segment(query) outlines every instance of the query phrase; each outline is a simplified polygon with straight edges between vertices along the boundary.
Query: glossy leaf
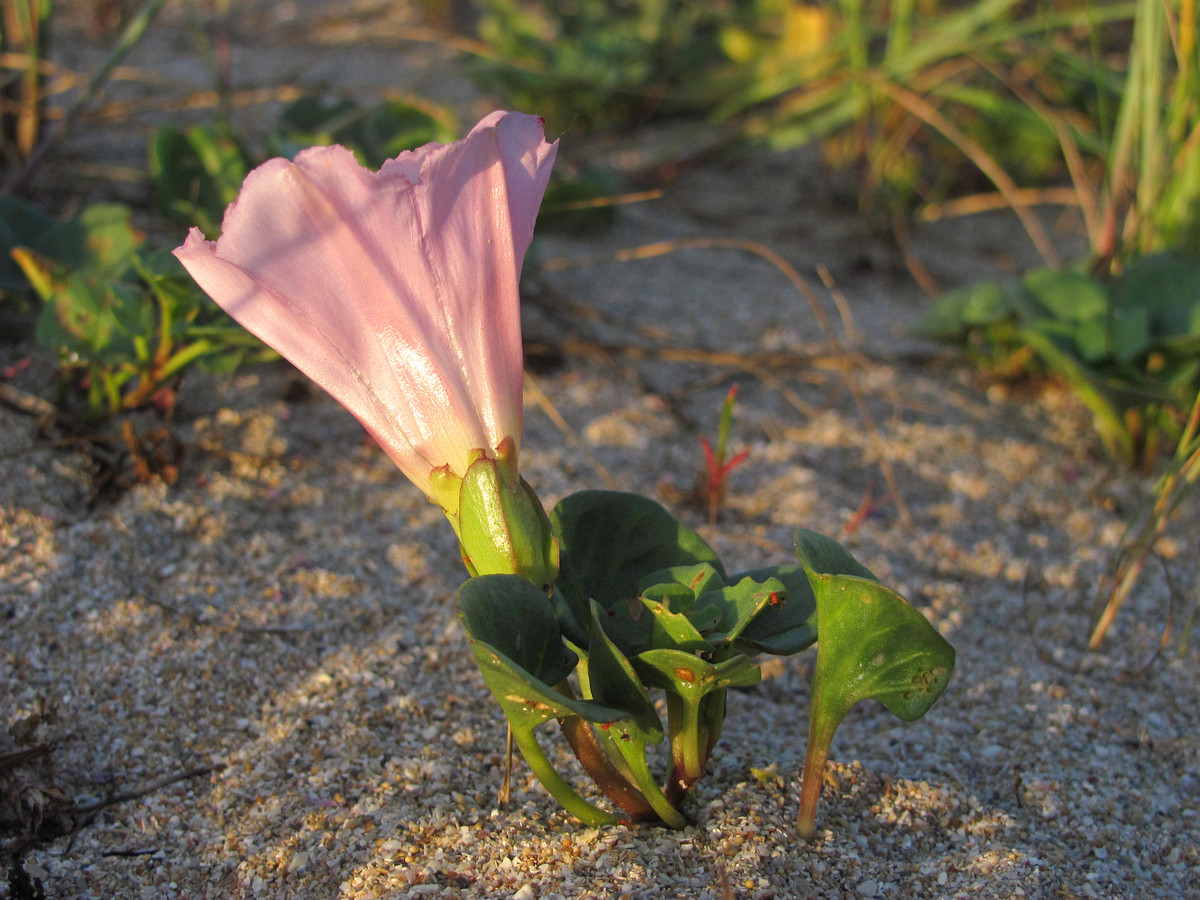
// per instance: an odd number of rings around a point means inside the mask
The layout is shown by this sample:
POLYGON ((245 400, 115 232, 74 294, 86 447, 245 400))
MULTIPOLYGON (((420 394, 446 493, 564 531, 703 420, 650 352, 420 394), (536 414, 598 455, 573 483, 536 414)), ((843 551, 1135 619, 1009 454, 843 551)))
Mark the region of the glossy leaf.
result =
POLYGON ((793 564, 754 570, 734 577, 735 582, 747 578, 760 583, 770 578, 777 579, 785 585, 785 592, 778 600, 763 607, 738 635, 734 645, 737 649, 764 652, 776 655, 790 655, 806 649, 817 640, 817 612, 816 601, 803 566, 793 564))
POLYGON ((697 706, 702 699, 713 691, 730 687, 744 687, 756 685, 761 681, 761 671, 749 657, 739 654, 719 664, 713 664, 692 653, 669 649, 656 649, 639 654, 634 660, 635 667, 647 684, 666 690, 684 699, 690 704, 697 706))
POLYGON ((566 638, 583 647, 588 644, 589 601, 595 600, 605 612, 605 628, 626 654, 645 648, 652 620, 639 598, 640 585, 645 576, 665 569, 709 563, 722 579, 725 573, 716 553, 697 533, 678 522, 658 502, 633 494, 603 491, 583 491, 564 498, 551 513, 551 523, 560 543, 560 571, 555 594, 556 606, 566 638))
MULTIPOLYGON (((845 574, 878 582, 878 578, 838 542, 831 538, 807 529, 800 529, 795 532, 794 543, 796 553, 805 570, 825 574, 845 574)), ((810 575, 806 575, 806 579, 812 584, 810 575)))
POLYGON ((621 817, 599 809, 585 799, 556 771, 539 744, 533 730, 550 720, 578 717, 609 726, 625 718, 622 712, 568 696, 550 685, 560 683, 576 664, 577 657, 564 645, 556 627, 551 604, 544 594, 524 578, 513 575, 491 575, 469 579, 458 591, 461 618, 483 678, 511 724, 513 739, 538 779, 564 808, 589 825, 614 824, 621 817), (485 634, 496 646, 484 639, 485 634))
POLYGON ((697 598, 696 614, 703 614, 706 609, 716 610, 720 616, 715 625, 716 632, 708 637, 715 642, 727 643, 738 638, 751 621, 769 605, 781 603, 787 589, 783 582, 771 577, 760 583, 750 578, 744 578, 736 584, 710 591, 697 598))
POLYGON ((694 599, 707 591, 720 589, 725 583, 722 576, 711 563, 701 563, 693 566, 678 566, 652 573, 642 578, 638 585, 643 597, 649 599, 662 599, 659 594, 679 599, 670 601, 671 611, 687 613, 694 607, 694 599), (691 599, 691 603, 687 603, 687 598, 691 599))
POLYGON ((545 593, 518 575, 488 575, 470 579, 460 586, 457 596, 464 627, 472 641, 481 641, 501 654, 536 680, 551 686, 561 682, 575 668, 578 658, 564 643, 550 602, 545 593))
POLYGON ((585 694, 601 704, 619 707, 625 715, 614 723, 601 725, 605 744, 621 758, 634 783, 659 817, 671 827, 683 827, 686 821, 667 799, 650 771, 646 757, 646 745, 661 743, 664 732, 656 709, 629 660, 606 634, 599 620, 606 613, 593 601, 591 608, 593 618, 591 630, 592 636, 586 659, 581 667, 580 682, 585 694))
MULTIPOLYGON (((711 652, 714 648, 705 637, 689 615, 673 612, 665 603, 643 598, 643 602, 653 615, 649 643, 652 648, 663 648, 693 652, 711 652)), ((709 627, 716 623, 717 619, 710 619, 709 627)))
POLYGON ((654 705, 628 659, 605 633, 598 619, 606 613, 593 601, 592 608, 593 618, 592 637, 588 649, 587 664, 588 695, 598 703, 623 710, 636 726, 635 741, 642 744, 661 742, 664 736, 662 725, 654 705))
POLYGON ((903 721, 913 721, 926 713, 948 683, 956 660, 953 648, 920 613, 895 592, 871 578, 843 571, 851 567, 867 571, 834 541, 807 533, 797 535, 797 547, 805 566, 817 602, 819 631, 818 656, 812 691, 808 748, 803 779, 798 829, 806 837, 814 833, 815 813, 825 762, 835 732, 851 708, 861 700, 876 699, 903 721))

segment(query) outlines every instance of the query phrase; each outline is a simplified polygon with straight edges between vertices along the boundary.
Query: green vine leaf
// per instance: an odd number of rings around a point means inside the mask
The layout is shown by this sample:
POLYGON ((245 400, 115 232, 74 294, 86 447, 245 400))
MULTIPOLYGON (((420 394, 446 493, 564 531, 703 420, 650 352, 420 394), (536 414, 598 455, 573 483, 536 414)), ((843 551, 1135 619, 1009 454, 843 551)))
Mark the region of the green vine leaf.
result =
POLYGON ((583 797, 556 771, 537 741, 533 730, 551 719, 569 719, 576 717, 608 727, 629 722, 627 713, 568 696, 550 685, 561 683, 577 664, 578 657, 565 646, 558 631, 551 602, 542 591, 518 575, 489 575, 469 579, 457 591, 461 618, 483 678, 508 719, 513 738, 538 779, 564 808, 589 825, 615 824, 621 817, 597 808, 583 797))
POLYGON ((635 667, 647 684, 663 689, 683 699, 698 709, 700 701, 713 691, 730 687, 745 687, 757 685, 761 680, 761 670, 749 657, 739 654, 719 664, 710 663, 692 653, 669 649, 655 649, 640 654, 633 660, 635 667))
MULTIPOLYGON (((835 540, 808 529, 798 529, 794 537, 795 551, 805 570, 827 574, 845 574, 878 582, 879 580, 869 569, 858 562, 848 550, 835 540)), ((811 580, 811 576, 805 575, 811 580)))
POLYGON ((786 591, 785 583, 775 578, 768 578, 763 584, 748 578, 744 578, 736 584, 708 592, 697 598, 696 613, 700 614, 711 608, 719 611, 720 617, 716 624, 717 633, 707 635, 710 641, 723 645, 734 641, 756 616, 769 605, 781 603, 786 591))
POLYGON ((818 658, 813 682, 808 746, 802 786, 798 829, 803 837, 811 837, 815 827, 815 811, 827 755, 836 731, 851 708, 861 700, 876 699, 903 721, 912 722, 925 714, 945 688, 955 665, 955 650, 921 614, 897 594, 874 579, 845 570, 868 571, 834 541, 806 532, 796 535, 797 551, 805 565, 818 608, 818 658))
POLYGON ((622 759, 637 788, 663 822, 674 828, 684 827, 686 820, 665 796, 650 770, 646 757, 646 745, 660 743, 665 735, 657 710, 629 660, 606 634, 600 620, 607 613, 594 601, 591 605, 593 619, 591 640, 586 658, 580 668, 580 682, 585 694, 600 703, 620 708, 626 716, 618 721, 600 726, 605 744, 622 759))
POLYGON ((565 637, 580 647, 589 645, 590 601, 595 600, 605 612, 605 631, 627 655, 647 646, 652 618, 639 598, 641 581, 648 575, 674 567, 709 563, 722 579, 725 573, 716 552, 694 531, 681 524, 657 502, 634 494, 604 491, 584 491, 564 497, 549 516, 560 547, 560 571, 555 593, 555 605, 565 637))
POLYGON ((803 565, 788 564, 754 570, 734 577, 735 582, 747 578, 760 583, 770 579, 776 579, 784 584, 785 590, 777 602, 765 605, 743 629, 734 642, 734 647, 743 652, 754 651, 780 655, 795 654, 811 646, 817 639, 817 611, 816 600, 803 565))
POLYGON ((558 630, 551 603, 543 592, 522 577, 514 575, 490 575, 471 578, 460 586, 458 593, 460 616, 486 683, 516 731, 530 731, 550 719, 576 715, 589 721, 606 724, 628 717, 628 713, 601 704, 573 698, 555 689, 576 667, 579 657, 566 647, 558 630))
POLYGON ((594 601, 592 607, 593 621, 592 636, 587 655, 588 695, 598 703, 623 710, 637 727, 631 739, 642 745, 662 742, 664 735, 662 724, 654 705, 628 659, 606 634, 599 619, 606 614, 594 601))
POLYGON ((650 648, 661 648, 679 650, 689 652, 711 652, 715 649, 704 636, 688 615, 674 612, 665 604, 643 597, 643 601, 653 616, 650 637, 650 648))
POLYGON ((673 612, 688 613, 694 608, 696 598, 709 591, 719 589, 725 585, 722 574, 712 565, 707 562, 689 566, 676 566, 646 575, 639 581, 639 588, 644 599, 653 599, 666 601, 673 612))
POLYGON ((564 643, 549 598, 528 580, 516 575, 487 575, 469 579, 460 586, 457 595, 461 618, 469 637, 474 641, 482 641, 505 656, 537 680, 552 685, 559 683, 575 668, 578 658, 564 643))

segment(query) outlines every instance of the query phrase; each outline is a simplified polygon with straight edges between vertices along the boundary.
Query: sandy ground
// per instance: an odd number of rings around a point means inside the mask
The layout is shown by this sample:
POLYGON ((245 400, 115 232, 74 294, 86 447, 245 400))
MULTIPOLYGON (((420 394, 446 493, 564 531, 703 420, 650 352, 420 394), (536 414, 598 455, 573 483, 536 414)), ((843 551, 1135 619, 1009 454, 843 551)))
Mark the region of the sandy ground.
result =
MULTIPOLYGON (((706 536, 736 570, 789 560, 792 530, 803 525, 842 538, 864 562, 918 605, 958 649, 958 669, 945 695, 924 720, 905 727, 876 705, 859 707, 839 731, 812 844, 793 837, 813 653, 765 663, 763 685, 734 694, 723 740, 687 811, 695 824, 680 833, 653 827, 584 828, 564 815, 518 763, 511 809, 496 809, 505 729, 469 654, 451 597, 462 576, 448 526, 332 401, 306 391, 285 365, 186 382, 172 429, 185 451, 179 478, 97 493, 100 473, 90 455, 41 435, 30 417, 0 406, 0 728, 45 716, 29 739, 54 742, 36 770, 83 805, 194 773, 102 810, 76 835, 30 852, 24 868, 54 898, 516 898, 1199 897, 1200 653, 1178 650, 1180 622, 1196 601, 1199 516, 1193 503, 1162 545, 1167 567, 1150 569, 1100 653, 1083 652, 1095 583, 1151 482, 1110 468, 1101 457, 1086 414, 1064 391, 991 385, 958 359, 907 337, 903 327, 928 304, 891 249, 833 201, 810 154, 703 165, 666 184, 663 198, 625 209, 613 229, 584 237, 540 236, 526 277, 526 336, 534 350, 521 468, 548 506, 576 489, 607 486, 655 495, 706 536), (761 241, 799 268, 856 360, 849 377, 871 415, 869 428, 804 297, 773 266, 749 252, 704 246, 642 261, 595 261, 624 247, 700 237, 761 241), (726 511, 714 528, 685 499, 700 465, 699 434, 713 434, 721 398, 733 381, 741 386, 732 441, 751 456, 732 478, 726 511), (816 273, 824 265, 853 317, 846 319, 816 273), (885 499, 884 464, 894 471, 901 498, 885 499), (1153 656, 1173 613, 1172 640, 1153 656)), ((922 226, 911 247, 942 285, 1006 273, 1037 262, 1017 226, 1003 217, 922 226)), ((53 382, 38 356, 10 380, 21 389, 46 395, 53 382)), ((0 368, 31 358, 30 345, 2 342, 0 368)), ((559 156, 567 166, 587 152, 565 136, 559 156)), ((311 66, 329 65, 335 51, 315 49, 311 66)), ((418 67, 412 88, 436 81, 418 67)))

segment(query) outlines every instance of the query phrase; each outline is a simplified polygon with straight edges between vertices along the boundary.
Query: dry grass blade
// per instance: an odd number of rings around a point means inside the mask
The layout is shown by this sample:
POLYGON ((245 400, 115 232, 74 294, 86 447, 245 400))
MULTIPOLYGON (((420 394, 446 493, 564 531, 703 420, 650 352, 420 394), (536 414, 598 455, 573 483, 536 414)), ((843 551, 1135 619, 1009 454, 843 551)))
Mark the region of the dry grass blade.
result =
POLYGON ((1112 585, 1102 606, 1098 604, 1088 645, 1091 650, 1098 649, 1121 607, 1133 589, 1148 558, 1166 529, 1168 522, 1186 494, 1200 479, 1200 393, 1198 393, 1179 444, 1176 461, 1155 486, 1152 503, 1147 504, 1146 510, 1131 522, 1121 543, 1111 559, 1102 585, 1112 585))
POLYGON ((56 125, 28 155, 24 165, 5 187, 5 192, 10 193, 22 186, 48 152, 53 149, 100 93, 120 63, 139 42, 165 4, 166 0, 147 0, 142 8, 131 19, 106 61, 89 81, 84 91, 68 108, 56 125))
MULTIPOLYGON (((1010 199, 998 191, 964 196, 941 202, 925 204, 917 210, 916 217, 920 222, 934 222, 944 219, 971 215, 1011 208, 1010 199)), ((1025 206, 1049 205, 1060 206, 1081 206, 1080 194, 1075 188, 1061 187, 1023 188, 1017 190, 1014 196, 1025 206)))
POLYGON ((955 125, 932 104, 916 94, 886 79, 879 79, 873 83, 892 99, 945 137, 992 181, 1008 202, 1040 254, 1049 266, 1056 267, 1061 264, 1061 260, 1041 224, 1022 200, 1017 185, 999 163, 976 142, 955 125))

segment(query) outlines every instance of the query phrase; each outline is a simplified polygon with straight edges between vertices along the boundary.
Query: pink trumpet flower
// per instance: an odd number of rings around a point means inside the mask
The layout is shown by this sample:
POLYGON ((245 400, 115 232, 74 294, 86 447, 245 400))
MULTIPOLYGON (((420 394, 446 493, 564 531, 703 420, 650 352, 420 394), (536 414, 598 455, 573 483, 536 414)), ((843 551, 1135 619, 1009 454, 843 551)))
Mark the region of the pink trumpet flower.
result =
POLYGON ((404 152, 374 173, 359 165, 350 151, 338 146, 311 148, 289 160, 271 159, 248 175, 238 200, 226 210, 221 238, 213 244, 194 227, 175 254, 202 288, 232 317, 280 353, 351 411, 409 479, 446 510, 458 531, 458 500, 447 495, 446 476, 456 485, 482 453, 486 457, 509 456, 513 472, 521 435, 523 370, 517 281, 558 146, 547 142, 540 117, 494 111, 460 141, 404 152))

